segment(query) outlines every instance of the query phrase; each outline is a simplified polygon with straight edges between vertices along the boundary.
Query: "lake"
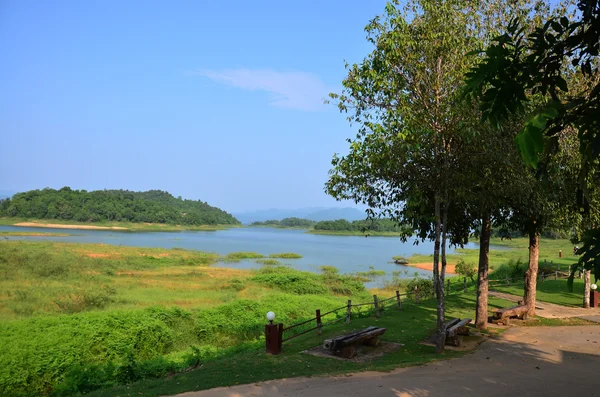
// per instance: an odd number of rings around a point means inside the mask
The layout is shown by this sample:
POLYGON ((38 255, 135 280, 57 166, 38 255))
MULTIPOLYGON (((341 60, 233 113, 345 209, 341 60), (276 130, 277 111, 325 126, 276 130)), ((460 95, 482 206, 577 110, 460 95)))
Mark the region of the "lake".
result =
MULTIPOLYGON (((301 270, 317 272, 322 265, 329 265, 337 267, 341 273, 351 273, 368 270, 372 267, 378 270, 384 270, 389 276, 394 271, 402 271, 402 277, 413 277, 416 273, 429 276, 431 272, 391 263, 393 256, 398 255, 409 257, 413 254, 433 254, 433 243, 427 242, 416 245, 411 241, 404 243, 398 238, 388 237, 338 236, 316 235, 307 233, 303 230, 267 228, 235 228, 218 231, 146 232, 122 232, 103 230, 78 230, 5 226, 0 226, 0 231, 23 231, 69 233, 74 235, 66 237, 3 237, 13 240, 46 240, 62 242, 95 243, 141 247, 180 248, 225 254, 238 251, 252 251, 267 255, 275 253, 290 252, 301 254, 303 258, 299 259, 279 260, 301 270)), ((238 263, 219 263, 218 266, 237 268, 254 268, 262 266, 252 261, 243 261, 238 263)), ((465 248, 478 248, 477 243, 469 243, 465 248)))

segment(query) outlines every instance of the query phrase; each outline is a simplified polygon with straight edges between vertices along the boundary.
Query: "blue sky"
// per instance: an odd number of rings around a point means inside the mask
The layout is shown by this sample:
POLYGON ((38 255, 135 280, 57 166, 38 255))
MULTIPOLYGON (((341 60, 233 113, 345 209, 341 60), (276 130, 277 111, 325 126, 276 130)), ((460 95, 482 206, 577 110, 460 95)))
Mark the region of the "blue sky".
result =
POLYGON ((323 189, 333 153, 346 151, 345 138, 355 135, 352 128, 334 106, 321 103, 328 92, 339 90, 344 74, 344 59, 357 62, 370 51, 363 29, 371 18, 382 12, 386 1, 310 1, 298 2, 264 1, 51 1, 12 0, 0 2, 0 88, 0 189, 16 191, 67 185, 79 189, 121 188, 135 190, 160 189, 191 199, 200 199, 230 211, 315 206, 348 206, 325 195, 323 189))

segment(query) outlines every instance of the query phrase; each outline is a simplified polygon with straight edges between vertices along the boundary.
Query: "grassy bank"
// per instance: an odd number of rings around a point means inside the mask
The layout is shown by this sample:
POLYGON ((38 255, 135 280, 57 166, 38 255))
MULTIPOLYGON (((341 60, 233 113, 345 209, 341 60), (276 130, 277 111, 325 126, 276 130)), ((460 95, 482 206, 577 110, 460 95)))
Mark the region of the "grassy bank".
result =
MULTIPOLYGON (((583 302, 584 284, 582 279, 575 278, 572 292, 568 292, 567 280, 563 279, 556 280, 550 279, 543 282, 537 282, 537 288, 536 299, 545 302, 574 307, 582 307, 583 302)), ((492 288, 493 290, 507 293, 519 296, 523 296, 523 283, 509 286, 497 286, 492 288)))
POLYGON ((335 274, 323 275, 296 271, 288 267, 270 266, 254 271, 248 271, 211 267, 222 258, 217 254, 180 250, 151 249, 102 245, 20 241, 1 241, 0 246, 0 376, 0 395, 7 396, 46 394, 71 376, 80 377, 89 371, 106 374, 111 383, 133 381, 142 372, 149 376, 163 376, 170 372, 182 370, 197 360, 217 357, 227 351, 260 339, 264 329, 264 314, 271 309, 278 313, 278 319, 287 323, 312 316, 316 308, 328 310, 343 304, 349 298, 368 301, 372 299, 359 279, 335 274))
POLYGON ((29 232, 9 231, 0 231, 0 237, 5 236, 9 237, 13 236, 18 237, 20 236, 25 237, 63 237, 70 236, 73 234, 63 233, 40 232, 29 232))
MULTIPOLYGON (((516 238, 511 240, 492 239, 491 243, 492 247, 489 254, 490 268, 493 271, 501 265, 513 261, 521 260, 524 264, 528 263, 528 238, 516 238)), ((563 271, 570 265, 577 262, 578 258, 572 253, 573 245, 566 239, 540 239, 540 252, 539 256, 540 264, 552 262, 554 266, 560 265, 563 271), (562 258, 559 258, 559 250, 562 250, 562 258)), ((479 249, 467 249, 457 248, 453 254, 447 255, 448 263, 455 264, 461 259, 468 263, 477 264, 479 259, 479 249)), ((433 263, 433 254, 429 255, 414 255, 409 258, 409 265, 412 263, 433 263)))
POLYGON ((382 232, 370 231, 366 232, 356 231, 343 231, 325 230, 321 230, 309 229, 307 233, 319 235, 345 236, 359 236, 363 237, 369 235, 367 236, 382 237, 399 237, 401 233, 397 232, 382 232))
POLYGON ((42 228, 51 227, 47 225, 62 225, 60 227, 76 229, 83 227, 114 228, 119 228, 112 230, 127 232, 165 232, 188 231, 212 231, 223 230, 235 227, 242 227, 238 225, 201 225, 197 226, 185 225, 178 225, 151 223, 110 222, 109 221, 101 222, 87 222, 67 221, 55 219, 38 219, 8 218, 4 217, 0 219, 0 225, 13 226, 20 223, 32 223, 27 227, 38 227, 42 228))
MULTIPOLYGON (((341 374, 360 371, 389 371, 396 368, 424 364, 437 360, 454 358, 464 354, 464 352, 448 351, 441 357, 435 354, 434 347, 421 344, 428 336, 434 333, 436 313, 434 300, 427 300, 418 305, 408 301, 400 312, 393 305, 383 312, 382 317, 378 319, 367 314, 361 318, 353 320, 349 325, 343 323, 325 327, 321 336, 311 333, 283 344, 283 354, 276 356, 266 356, 263 345, 257 346, 248 345, 247 349, 202 362, 201 368, 167 379, 147 379, 125 386, 106 388, 90 393, 89 396, 139 396, 150 397, 171 395, 188 391, 251 383, 268 380, 302 376, 315 376, 331 374, 341 374), (387 342, 399 343, 403 345, 400 349, 365 363, 337 360, 307 355, 303 351, 322 344, 324 340, 333 336, 364 328, 368 326, 386 327, 387 331, 381 339, 387 342)), ((465 318, 473 316, 474 296, 467 294, 447 297, 447 316, 465 318)), ((490 310, 501 307, 505 307, 512 303, 494 298, 490 298, 490 310)), ((555 321, 553 325, 570 325, 569 321, 555 321)), ((534 319, 530 325, 545 325, 534 319)), ((589 324, 582 320, 572 325, 589 324)))

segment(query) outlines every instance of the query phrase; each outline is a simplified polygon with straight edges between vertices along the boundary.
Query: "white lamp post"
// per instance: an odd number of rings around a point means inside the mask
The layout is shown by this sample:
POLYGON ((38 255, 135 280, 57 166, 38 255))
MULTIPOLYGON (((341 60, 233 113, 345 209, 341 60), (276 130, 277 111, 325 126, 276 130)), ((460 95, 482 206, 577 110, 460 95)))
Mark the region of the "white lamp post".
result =
POLYGON ((274 312, 273 311, 269 311, 266 315, 267 320, 271 323, 269 324, 273 324, 273 320, 274 320, 276 316, 274 312))

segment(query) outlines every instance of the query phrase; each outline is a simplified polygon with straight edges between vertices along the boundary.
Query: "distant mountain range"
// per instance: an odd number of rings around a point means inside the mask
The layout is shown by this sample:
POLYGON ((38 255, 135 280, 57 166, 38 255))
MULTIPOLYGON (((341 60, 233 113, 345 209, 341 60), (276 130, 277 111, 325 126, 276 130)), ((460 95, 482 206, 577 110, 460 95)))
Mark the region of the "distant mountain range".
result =
POLYGON ((287 210, 281 209, 271 209, 236 213, 232 214, 245 225, 254 222, 263 222, 269 220, 279 220, 292 217, 301 218, 312 220, 317 222, 321 221, 330 220, 345 219, 349 221, 360 220, 367 218, 365 212, 356 208, 347 207, 343 208, 308 207, 304 208, 287 210))

